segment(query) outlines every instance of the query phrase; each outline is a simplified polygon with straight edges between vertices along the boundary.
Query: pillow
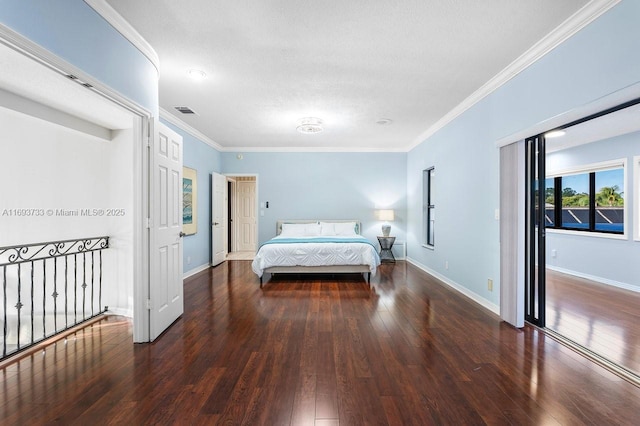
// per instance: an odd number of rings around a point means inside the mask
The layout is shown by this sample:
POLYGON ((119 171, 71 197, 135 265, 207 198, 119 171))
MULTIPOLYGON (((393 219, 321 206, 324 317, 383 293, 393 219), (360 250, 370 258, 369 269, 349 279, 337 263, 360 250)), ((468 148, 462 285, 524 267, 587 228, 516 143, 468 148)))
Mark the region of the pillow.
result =
POLYGON ((279 236, 286 237, 305 237, 320 236, 320 225, 316 223, 302 224, 282 224, 282 230, 279 236))
POLYGON ((323 236, 335 236, 336 234, 334 223, 328 222, 320 222, 321 230, 320 235, 323 236))
POLYGON ((356 222, 336 222, 333 223, 336 236, 357 236, 357 233, 355 232, 356 226, 356 222))

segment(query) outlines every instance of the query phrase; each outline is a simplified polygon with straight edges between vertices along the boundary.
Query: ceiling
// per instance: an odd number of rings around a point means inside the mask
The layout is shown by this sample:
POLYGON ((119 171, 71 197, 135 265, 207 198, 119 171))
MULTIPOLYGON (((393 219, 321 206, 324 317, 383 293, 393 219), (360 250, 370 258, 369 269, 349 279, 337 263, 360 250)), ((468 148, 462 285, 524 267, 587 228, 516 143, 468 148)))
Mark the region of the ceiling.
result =
POLYGON ((559 137, 550 138, 546 138, 546 152, 549 153, 607 139, 626 134, 640 131, 640 105, 636 104, 616 111, 569 127, 564 128, 565 134, 559 137))
POLYGON ((296 150, 405 151, 415 145, 432 126, 586 4, 589 0, 402 0, 333 0, 321 1, 299 0, 229 1, 211 0, 107 0, 154 48, 160 58, 159 105, 225 150, 296 150), (296 131, 297 120, 304 117, 316 117, 322 119, 324 131, 314 134, 301 134, 296 131), (191 80, 187 73, 191 68, 206 72, 206 78, 198 82, 191 80), (197 115, 184 115, 174 109, 177 105, 190 107, 197 115), (378 124, 379 119, 391 119, 390 123, 378 124))

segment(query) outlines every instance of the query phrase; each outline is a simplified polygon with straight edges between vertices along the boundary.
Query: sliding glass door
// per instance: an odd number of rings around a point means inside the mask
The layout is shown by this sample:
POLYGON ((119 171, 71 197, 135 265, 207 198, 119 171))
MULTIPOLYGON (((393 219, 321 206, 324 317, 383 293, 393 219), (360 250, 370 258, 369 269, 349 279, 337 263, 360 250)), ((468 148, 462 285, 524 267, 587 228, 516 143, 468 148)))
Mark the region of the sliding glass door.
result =
POLYGON ((545 252, 546 248, 545 241, 545 213, 546 209, 545 200, 545 140, 543 135, 539 135, 526 140, 526 222, 525 296, 525 320, 540 327, 545 327, 545 252))

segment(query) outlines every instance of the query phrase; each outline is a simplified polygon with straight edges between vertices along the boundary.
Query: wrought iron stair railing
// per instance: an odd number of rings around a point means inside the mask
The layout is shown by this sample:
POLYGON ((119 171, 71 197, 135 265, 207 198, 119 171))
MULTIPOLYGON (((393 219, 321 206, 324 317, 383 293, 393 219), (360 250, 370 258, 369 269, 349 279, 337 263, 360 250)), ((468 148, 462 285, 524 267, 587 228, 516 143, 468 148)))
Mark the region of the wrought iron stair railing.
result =
POLYGON ((2 323, 1 359, 9 357, 42 341, 103 313, 107 310, 107 306, 102 307, 103 251, 109 248, 109 237, 98 237, 48 242, 6 247, 0 247, 0 263, 2 302, 0 309, 0 319, 2 323))

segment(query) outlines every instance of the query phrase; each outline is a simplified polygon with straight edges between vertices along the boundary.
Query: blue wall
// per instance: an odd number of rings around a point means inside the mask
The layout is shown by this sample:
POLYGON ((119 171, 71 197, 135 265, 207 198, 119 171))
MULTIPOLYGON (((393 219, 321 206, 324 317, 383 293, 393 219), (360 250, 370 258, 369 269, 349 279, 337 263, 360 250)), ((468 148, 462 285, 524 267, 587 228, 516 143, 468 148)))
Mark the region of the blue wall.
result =
POLYGON ((281 153, 245 152, 239 160, 236 153, 222 153, 223 173, 228 174, 258 174, 258 202, 269 202, 269 208, 264 210, 264 216, 259 216, 259 242, 263 242, 275 236, 276 221, 280 219, 359 219, 362 223, 364 236, 377 243, 376 236, 381 234, 381 223, 375 219, 374 210, 377 206, 396 209, 396 220, 392 224, 391 235, 397 237, 398 241, 405 240, 406 208, 406 153, 309 153, 291 152, 281 153))
POLYGON ((638 82, 640 77, 640 27, 637 23, 640 12, 640 2, 625 0, 471 108, 414 149, 408 154, 407 171, 408 222, 408 257, 427 268, 442 275, 492 303, 499 305, 499 223, 494 218, 494 212, 499 206, 499 152, 495 145, 497 140, 559 114, 581 106, 638 82), (422 247, 420 237, 422 230, 422 170, 430 166, 436 166, 436 246, 434 251, 422 247), (492 278, 495 283, 493 293, 487 290, 487 278, 492 278), (445 269, 445 261, 449 261, 449 269, 445 269))
POLYGON ((184 166, 197 170, 197 195, 198 199, 197 212, 197 231, 195 235, 184 236, 183 261, 183 270, 188 273, 210 263, 211 259, 211 248, 210 244, 211 234, 211 211, 210 207, 211 201, 211 172, 221 173, 221 154, 217 150, 178 127, 162 119, 160 121, 178 133, 183 137, 183 144, 184 166))
MULTIPOLYGON (((625 228, 627 232, 627 239, 623 240, 598 237, 587 233, 573 234, 557 233, 552 230, 547 231, 546 237, 547 251, 547 263, 550 267, 583 275, 600 281, 613 283, 623 287, 640 291, 640 243, 632 239, 635 232, 632 214, 625 217, 625 228), (551 257, 551 250, 556 250, 557 257, 551 257)), ((634 170, 633 157, 640 154, 640 132, 629 134, 553 153, 547 154, 547 170, 559 170, 582 166, 610 160, 627 158, 627 167, 625 171, 627 178, 624 193, 625 203, 630 213, 640 214, 636 209, 637 202, 633 176, 634 170)))
POLYGON ((158 72, 150 61, 97 13, 82 0, 2 0, 0 11, 0 22, 90 75, 148 110, 157 118, 159 109, 158 94, 158 72))

